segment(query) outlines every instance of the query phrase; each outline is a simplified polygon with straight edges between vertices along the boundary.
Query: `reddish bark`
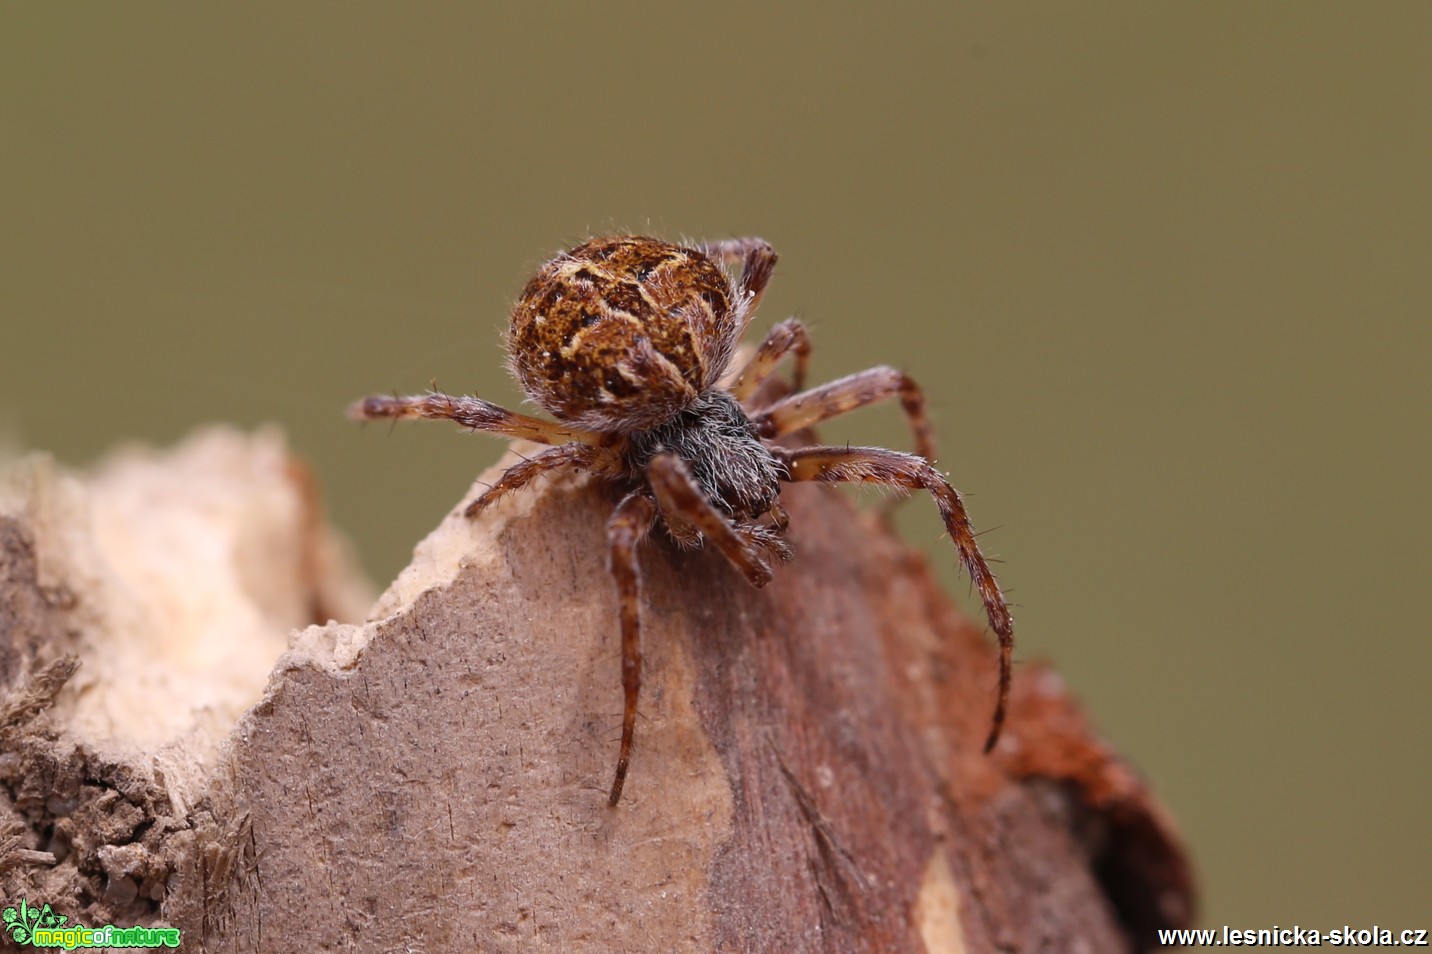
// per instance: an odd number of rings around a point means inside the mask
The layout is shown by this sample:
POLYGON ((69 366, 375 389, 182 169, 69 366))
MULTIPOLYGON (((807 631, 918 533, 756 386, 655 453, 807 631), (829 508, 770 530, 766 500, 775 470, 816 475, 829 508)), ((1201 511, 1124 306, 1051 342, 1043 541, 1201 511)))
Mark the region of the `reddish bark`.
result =
POLYGON ((34 702, 33 662, 64 642, 63 604, 46 599, 27 561, 23 526, 4 535, 0 659, 13 660, 5 747, 31 768, 64 749, 82 779, 76 805, 37 805, 15 771, 0 787, 22 829, 17 850, 40 851, 57 824, 76 825, 87 807, 119 800, 136 814, 135 825, 96 825, 89 853, 0 865, 5 891, 67 891, 73 920, 174 924, 195 949, 233 951, 340 949, 518 950, 538 939, 566 950, 990 951, 1148 950, 1156 927, 1185 925, 1191 917, 1192 878, 1172 826, 1139 777, 1098 739, 1050 669, 1021 666, 1005 739, 990 757, 980 753, 996 686, 993 652, 982 634, 939 591, 924 562, 836 491, 806 485, 786 493, 797 557, 759 592, 710 552, 680 553, 658 539, 643 548, 646 673, 634 759, 622 804, 606 805, 621 704, 615 597, 605 567, 604 521, 613 502, 596 487, 549 484, 518 495, 472 525, 455 508, 365 626, 311 627, 279 662, 262 700, 238 721, 219 757, 182 785, 136 754, 133 767, 106 769, 90 741, 67 739, 34 702))

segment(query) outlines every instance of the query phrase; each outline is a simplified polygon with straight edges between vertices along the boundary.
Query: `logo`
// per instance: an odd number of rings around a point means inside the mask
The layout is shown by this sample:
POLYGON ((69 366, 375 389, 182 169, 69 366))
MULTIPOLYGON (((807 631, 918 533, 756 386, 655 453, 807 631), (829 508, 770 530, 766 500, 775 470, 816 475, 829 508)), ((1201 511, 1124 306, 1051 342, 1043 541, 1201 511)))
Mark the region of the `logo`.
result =
POLYGON ((69 926, 67 916, 54 912, 48 903, 36 908, 22 898, 17 907, 6 907, 0 917, 4 924, 3 931, 15 942, 23 946, 72 950, 79 948, 178 948, 181 940, 181 931, 175 928, 117 927, 113 925, 91 928, 77 923, 69 926))

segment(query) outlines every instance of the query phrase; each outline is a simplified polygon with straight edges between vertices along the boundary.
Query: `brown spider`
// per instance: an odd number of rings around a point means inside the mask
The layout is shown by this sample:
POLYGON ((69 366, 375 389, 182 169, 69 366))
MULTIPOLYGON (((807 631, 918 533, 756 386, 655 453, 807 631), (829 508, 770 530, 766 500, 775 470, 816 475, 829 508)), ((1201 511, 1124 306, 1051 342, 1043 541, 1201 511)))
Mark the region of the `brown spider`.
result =
POLYGON ((1004 723, 1010 687, 1013 640, 1012 619, 996 580, 981 553, 960 496, 934 465, 934 439, 919 386, 898 369, 878 367, 802 391, 810 347, 804 326, 793 318, 776 325, 737 375, 727 379, 728 366, 771 276, 777 256, 759 237, 721 241, 688 248, 637 235, 594 239, 549 261, 529 281, 511 315, 508 364, 531 400, 558 419, 558 423, 518 414, 483 400, 437 393, 407 397, 370 396, 350 407, 353 419, 442 418, 466 427, 555 446, 509 469, 465 510, 475 518, 493 501, 560 467, 591 471, 626 491, 609 520, 610 570, 619 593, 624 707, 619 756, 609 802, 618 803, 630 762, 641 673, 638 545, 659 520, 676 543, 693 548, 709 541, 758 588, 771 581, 771 561, 792 556, 784 538, 788 518, 778 499, 781 482, 812 481, 867 483, 930 491, 966 570, 977 587, 1000 648, 998 697, 985 752, 994 747, 1004 723), (774 442, 827 419, 896 395, 914 432, 917 455, 878 448, 814 446, 790 450, 774 442), (793 395, 762 387, 786 354, 794 354, 793 395), (725 270, 740 263, 738 277, 725 270))

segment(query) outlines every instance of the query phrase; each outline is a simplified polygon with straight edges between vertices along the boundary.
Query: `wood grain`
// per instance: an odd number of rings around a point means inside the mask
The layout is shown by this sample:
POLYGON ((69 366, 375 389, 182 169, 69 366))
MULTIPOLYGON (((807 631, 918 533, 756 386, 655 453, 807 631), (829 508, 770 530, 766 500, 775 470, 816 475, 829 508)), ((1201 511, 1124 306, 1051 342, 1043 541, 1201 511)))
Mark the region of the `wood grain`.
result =
MULTIPOLYGON (((186 949, 221 951, 393 950, 856 951, 1146 951, 1156 928, 1192 919, 1192 876, 1172 825, 1136 773, 1098 739, 1052 670, 1022 665, 1005 738, 990 757, 980 753, 997 677, 990 643, 939 591, 925 563, 835 489, 803 485, 785 493, 796 557, 760 592, 711 552, 679 552, 658 536, 643 547, 645 679, 633 761, 622 803, 606 805, 621 710, 615 595, 605 567, 604 521, 614 502, 598 485, 539 481, 469 522, 460 501, 377 605, 371 622, 313 626, 295 635, 253 706, 237 717, 216 757, 195 760, 190 779, 154 771, 154 754, 132 750, 105 774, 101 743, 66 731, 63 687, 35 706, 34 682, 44 663, 76 648, 64 635, 64 602, 45 598, 33 568, 35 548, 61 545, 18 513, 0 536, 0 659, 8 662, 3 749, 31 768, 62 749, 84 779, 74 803, 39 804, 18 769, 0 772, 0 797, 24 859, 0 860, 7 899, 37 891, 73 921, 166 924, 182 928, 186 949), (40 864, 55 830, 108 799, 134 808, 134 825, 94 824, 86 848, 40 864)), ((103 634, 90 634, 79 653, 84 668, 104 672, 103 634)))

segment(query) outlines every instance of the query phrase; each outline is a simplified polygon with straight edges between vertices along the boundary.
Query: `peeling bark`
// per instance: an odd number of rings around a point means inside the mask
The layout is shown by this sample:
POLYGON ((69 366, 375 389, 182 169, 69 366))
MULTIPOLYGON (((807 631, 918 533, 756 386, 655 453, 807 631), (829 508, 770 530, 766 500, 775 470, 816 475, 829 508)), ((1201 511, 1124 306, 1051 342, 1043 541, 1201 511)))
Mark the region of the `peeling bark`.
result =
MULTIPOLYGON (((923 560, 830 488, 797 486, 785 493, 797 557, 758 592, 711 552, 679 553, 657 536, 643 548, 645 677, 633 765, 621 805, 606 806, 621 706, 615 596, 607 574, 603 525, 614 501, 599 487, 577 481, 546 483, 505 499, 473 524, 457 505, 363 622, 302 626, 315 615, 351 615, 362 589, 319 518, 312 487, 287 465, 252 468, 227 491, 257 501, 207 528, 206 546, 253 538, 255 506, 283 512, 263 540, 288 556, 236 562, 238 582, 161 576, 144 600, 90 543, 82 498, 100 494, 33 465, 0 506, 0 811, 0 883, 9 904, 28 896, 85 923, 172 925, 183 929, 185 949, 217 951, 397 950, 868 951, 1132 951, 1152 948, 1154 930, 1191 920, 1192 877, 1172 826, 1137 775, 1097 738, 1054 674, 1040 665, 1020 668, 1006 738, 990 757, 979 753, 995 689, 994 655, 982 635, 939 591, 923 560), (116 675, 125 620, 166 592, 247 592, 278 642, 230 633, 268 648, 271 673, 240 703, 205 690, 206 677, 234 690, 235 678, 185 663, 203 646, 177 635, 151 657, 165 705, 189 714, 141 735, 92 717, 82 700, 116 675), (46 508, 61 483, 81 505, 46 508)), ((234 456, 273 457, 272 447, 230 434, 203 450, 233 474, 234 456)), ((193 445, 130 477, 153 481, 167 466, 197 466, 193 445)), ((190 640, 224 638, 207 620, 190 640)), ((135 532, 135 546, 176 546, 135 532)), ((185 506, 178 490, 152 506, 185 506)), ((178 560, 212 575, 218 564, 178 560)))

